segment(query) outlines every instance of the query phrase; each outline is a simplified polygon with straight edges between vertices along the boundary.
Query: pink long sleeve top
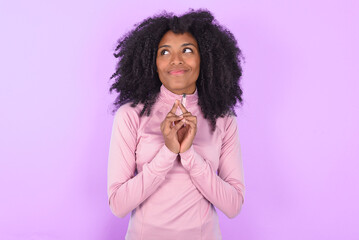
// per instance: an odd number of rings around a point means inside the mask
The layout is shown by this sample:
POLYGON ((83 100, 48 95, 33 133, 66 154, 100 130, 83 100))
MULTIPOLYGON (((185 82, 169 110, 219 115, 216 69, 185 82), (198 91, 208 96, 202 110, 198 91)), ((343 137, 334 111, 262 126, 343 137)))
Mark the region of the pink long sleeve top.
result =
POLYGON ((126 239, 130 240, 189 239, 201 239, 205 240, 222 239, 215 207, 222 211, 228 218, 233 218, 239 213, 244 202, 245 188, 243 169, 236 117, 232 116, 217 119, 215 131, 211 135, 211 127, 209 121, 205 119, 198 104, 198 95, 197 90, 192 94, 186 96, 186 109, 197 117, 197 132, 192 145, 186 152, 177 154, 169 150, 166 146, 160 129, 160 125, 172 107, 176 99, 182 100, 182 96, 173 93, 162 85, 160 89, 159 97, 153 106, 150 116, 138 117, 143 106, 139 104, 134 108, 128 103, 124 104, 117 110, 114 119, 110 144, 108 163, 108 197, 110 209, 116 217, 124 217, 131 212, 131 216, 126 235, 126 239))

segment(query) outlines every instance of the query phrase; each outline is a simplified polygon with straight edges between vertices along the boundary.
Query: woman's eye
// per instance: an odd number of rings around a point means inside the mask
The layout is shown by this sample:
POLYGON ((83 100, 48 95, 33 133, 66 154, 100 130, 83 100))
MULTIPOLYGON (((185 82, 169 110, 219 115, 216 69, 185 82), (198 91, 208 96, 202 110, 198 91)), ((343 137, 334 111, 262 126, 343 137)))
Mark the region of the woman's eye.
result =
POLYGON ((191 53, 194 51, 190 48, 186 48, 182 51, 185 53, 191 53))
POLYGON ((166 50, 162 50, 161 53, 161 55, 164 55, 170 53, 166 50))

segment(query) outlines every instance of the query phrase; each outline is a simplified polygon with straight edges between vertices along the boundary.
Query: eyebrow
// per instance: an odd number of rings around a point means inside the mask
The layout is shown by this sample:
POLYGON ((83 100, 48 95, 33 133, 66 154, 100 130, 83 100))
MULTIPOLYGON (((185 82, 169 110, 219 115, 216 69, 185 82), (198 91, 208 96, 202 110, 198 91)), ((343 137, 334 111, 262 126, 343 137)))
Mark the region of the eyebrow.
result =
MULTIPOLYGON (((193 46, 196 48, 197 48, 194 44, 190 43, 185 43, 181 45, 181 47, 186 46, 192 45, 193 46)), ((171 48, 171 46, 169 45, 163 45, 158 48, 158 49, 166 47, 171 48)))

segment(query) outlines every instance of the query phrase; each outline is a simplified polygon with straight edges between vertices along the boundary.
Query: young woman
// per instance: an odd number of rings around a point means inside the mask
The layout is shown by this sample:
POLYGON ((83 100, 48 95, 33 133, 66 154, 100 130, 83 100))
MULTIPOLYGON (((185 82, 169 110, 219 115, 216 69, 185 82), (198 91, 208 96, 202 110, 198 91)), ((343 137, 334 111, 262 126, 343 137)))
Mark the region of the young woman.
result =
POLYGON ((215 206, 231 219, 239 213, 244 202, 245 186, 236 117, 234 109, 237 102, 242 103, 242 91, 239 85, 242 69, 240 63, 241 52, 233 35, 215 21, 211 13, 205 10, 191 11, 179 17, 165 12, 159 15, 146 19, 121 39, 116 49, 115 57, 119 59, 116 70, 111 78, 115 80, 109 91, 116 90, 119 94, 115 101, 114 118, 108 161, 108 196, 110 208, 115 216, 124 217, 131 211, 131 217, 125 239, 222 239, 215 206))

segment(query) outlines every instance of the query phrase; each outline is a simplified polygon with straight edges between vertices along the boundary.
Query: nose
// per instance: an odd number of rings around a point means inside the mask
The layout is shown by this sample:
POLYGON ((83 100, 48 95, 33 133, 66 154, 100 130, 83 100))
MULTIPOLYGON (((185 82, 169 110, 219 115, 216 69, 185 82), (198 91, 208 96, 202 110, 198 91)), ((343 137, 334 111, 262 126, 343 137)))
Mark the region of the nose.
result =
POLYGON ((172 65, 174 65, 183 64, 183 60, 181 54, 174 53, 173 55, 172 53, 171 64, 172 65))

